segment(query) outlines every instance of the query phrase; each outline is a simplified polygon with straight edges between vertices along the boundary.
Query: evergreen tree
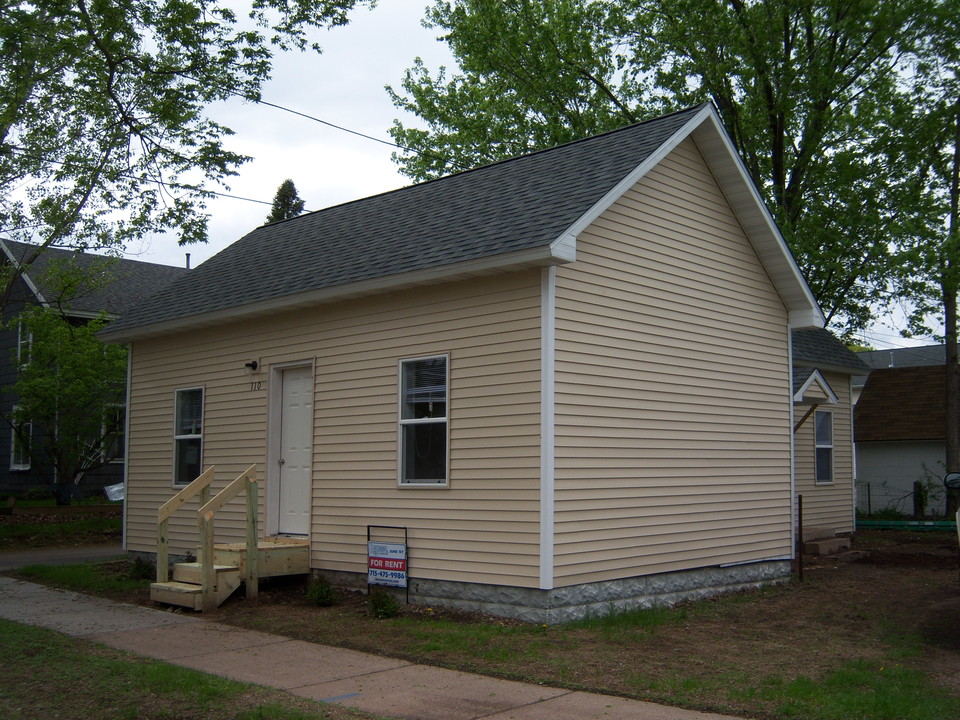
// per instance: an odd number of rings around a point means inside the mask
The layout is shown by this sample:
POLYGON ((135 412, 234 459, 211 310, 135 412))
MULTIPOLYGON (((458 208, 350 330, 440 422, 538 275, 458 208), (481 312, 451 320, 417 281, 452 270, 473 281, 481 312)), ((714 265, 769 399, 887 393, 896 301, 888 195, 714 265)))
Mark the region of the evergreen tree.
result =
POLYGON ((298 193, 292 180, 286 179, 279 187, 273 201, 272 209, 266 220, 267 223, 277 222, 295 217, 301 214, 304 210, 305 201, 299 197, 298 193))

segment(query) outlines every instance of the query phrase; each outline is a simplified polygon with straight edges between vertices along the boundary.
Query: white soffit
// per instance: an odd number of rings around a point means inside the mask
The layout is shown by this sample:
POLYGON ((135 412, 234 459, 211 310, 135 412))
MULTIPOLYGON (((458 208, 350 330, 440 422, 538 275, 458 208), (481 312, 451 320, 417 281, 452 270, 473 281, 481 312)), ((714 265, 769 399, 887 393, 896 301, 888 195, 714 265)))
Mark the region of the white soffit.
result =
POLYGON ((785 241, 739 156, 722 127, 720 120, 712 106, 707 106, 704 114, 699 114, 689 123, 698 125, 689 131, 709 166, 714 176, 790 313, 790 324, 792 328, 824 327, 825 319, 815 299, 785 241))

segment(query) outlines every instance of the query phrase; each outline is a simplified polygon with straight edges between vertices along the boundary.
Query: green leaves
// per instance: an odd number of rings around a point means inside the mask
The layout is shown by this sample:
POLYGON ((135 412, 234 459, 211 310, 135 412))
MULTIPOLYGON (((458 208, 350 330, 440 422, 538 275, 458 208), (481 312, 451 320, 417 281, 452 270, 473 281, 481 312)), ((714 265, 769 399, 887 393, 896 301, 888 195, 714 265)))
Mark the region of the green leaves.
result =
POLYGON ((234 13, 234 6, 207 0, 82 0, 72 4, 56 0, 6 3, 0 10, 0 231, 7 237, 44 246, 119 247, 148 233, 173 233, 182 244, 206 240, 205 204, 211 185, 223 185, 246 159, 223 145, 230 129, 204 118, 205 107, 236 94, 255 99, 271 70, 271 57, 276 48, 305 47, 312 30, 346 22, 346 13, 358 0, 255 0, 244 18, 234 13))
POLYGON ((442 30, 463 71, 448 80, 442 69, 434 74, 418 62, 406 75, 401 92, 391 91, 396 106, 420 116, 421 127, 408 127, 397 120, 391 134, 411 151, 394 155, 406 175, 425 179, 614 128, 656 114, 710 100, 717 108, 725 126, 833 326, 848 333, 867 325, 876 306, 889 301, 892 287, 903 286, 909 273, 891 230, 903 214, 904 186, 889 158, 889 148, 911 130, 895 118, 908 59, 919 67, 941 67, 938 47, 955 49, 958 44, 928 30, 935 17, 939 27, 956 27, 956 17, 946 18, 947 3, 936 0, 755 0, 627 0, 613 4, 580 0, 465 0, 456 3, 438 0, 428 12, 427 23, 442 30))

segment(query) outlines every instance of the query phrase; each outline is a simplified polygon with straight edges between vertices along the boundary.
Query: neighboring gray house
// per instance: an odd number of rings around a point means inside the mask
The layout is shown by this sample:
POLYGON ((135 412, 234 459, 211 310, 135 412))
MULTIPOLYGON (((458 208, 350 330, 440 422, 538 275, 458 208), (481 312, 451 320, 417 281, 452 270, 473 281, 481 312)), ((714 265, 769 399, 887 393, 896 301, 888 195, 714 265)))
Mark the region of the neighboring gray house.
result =
POLYGON ((914 482, 921 482, 927 490, 926 514, 940 515, 945 507, 942 479, 945 469, 945 346, 941 344, 919 347, 857 353, 873 369, 863 386, 856 407, 856 452, 858 471, 858 508, 864 513, 889 508, 911 515, 914 510, 914 482))
MULTIPOLYGON (((0 417, 8 417, 17 400, 10 389, 17 380, 18 353, 27 351, 31 339, 21 335, 15 319, 29 304, 60 308, 72 322, 83 323, 105 312, 112 317, 116 317, 186 273, 183 268, 59 249, 40 249, 36 246, 0 238, 0 264, 20 266, 23 271, 3 309, 3 323, 0 327, 0 417), (58 297, 58 291, 47 282, 48 272, 55 263, 70 263, 89 277, 104 276, 110 279, 105 283, 96 282, 93 287, 78 287, 65 298, 58 297)), ((0 436, 0 493, 21 493, 34 488, 48 488, 54 483, 52 467, 36 467, 27 454, 19 450, 10 426, 5 424, 0 436)), ((84 494, 99 491, 103 486, 123 480, 123 457, 85 476, 77 492, 84 494)), ((119 407, 115 420, 120 428, 125 424, 125 408, 119 407)))

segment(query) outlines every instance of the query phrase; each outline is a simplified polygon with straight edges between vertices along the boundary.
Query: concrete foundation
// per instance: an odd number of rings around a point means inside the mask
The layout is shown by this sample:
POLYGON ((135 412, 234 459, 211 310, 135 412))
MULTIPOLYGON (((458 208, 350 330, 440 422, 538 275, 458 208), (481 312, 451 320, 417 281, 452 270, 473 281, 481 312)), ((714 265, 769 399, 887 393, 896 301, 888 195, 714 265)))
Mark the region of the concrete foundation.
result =
MULTIPOLYGON (((787 581, 792 573, 789 560, 775 560, 724 567, 712 567, 576 585, 547 590, 473 583, 409 578, 409 594, 411 603, 450 607, 532 622, 554 624, 642 608, 670 606, 683 601, 702 599, 716 595, 787 581)), ((366 575, 337 571, 317 571, 333 585, 355 588, 366 585, 366 575)))

